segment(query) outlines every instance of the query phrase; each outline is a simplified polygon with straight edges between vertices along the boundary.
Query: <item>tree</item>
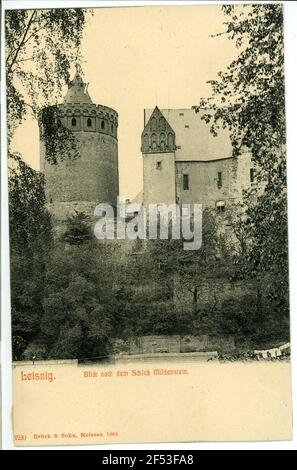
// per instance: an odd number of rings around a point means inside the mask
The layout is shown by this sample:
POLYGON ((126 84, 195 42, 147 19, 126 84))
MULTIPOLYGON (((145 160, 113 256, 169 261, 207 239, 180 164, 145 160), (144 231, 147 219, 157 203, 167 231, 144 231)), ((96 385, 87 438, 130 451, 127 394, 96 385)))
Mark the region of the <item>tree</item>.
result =
POLYGON ((284 64, 283 29, 283 5, 254 4, 252 5, 226 5, 222 7, 226 15, 226 30, 223 34, 227 34, 230 40, 234 41, 238 49, 238 56, 223 72, 219 72, 217 79, 210 81, 212 92, 208 99, 202 99, 196 109, 203 112, 202 118, 211 123, 211 129, 214 135, 220 127, 229 129, 235 157, 246 147, 251 154, 253 163, 257 171, 256 184, 244 194, 244 210, 242 216, 234 226, 244 244, 244 249, 240 254, 241 259, 238 265, 241 276, 252 277, 257 280, 260 289, 274 308, 276 314, 288 315, 288 255, 287 232, 286 158, 285 153, 286 138, 285 123, 284 64))
POLYGON ((10 170, 9 183, 9 213, 10 235, 11 287, 12 321, 13 349, 13 355, 15 359, 19 357, 27 345, 39 332, 44 290, 46 264, 52 242, 52 227, 50 215, 45 207, 44 176, 30 167, 17 155, 13 156, 13 166, 10 170))
POLYGON ((80 47, 87 14, 90 10, 66 8, 62 9, 6 10, 5 16, 6 64, 7 115, 8 135, 10 140, 16 127, 29 115, 36 119, 40 119, 47 131, 42 134, 47 149, 46 156, 49 160, 57 164, 57 158, 71 155, 75 146, 75 140, 73 134, 64 127, 58 120, 55 106, 47 111, 40 110, 61 98, 61 91, 64 84, 69 82, 71 64, 78 64, 81 60, 80 47))

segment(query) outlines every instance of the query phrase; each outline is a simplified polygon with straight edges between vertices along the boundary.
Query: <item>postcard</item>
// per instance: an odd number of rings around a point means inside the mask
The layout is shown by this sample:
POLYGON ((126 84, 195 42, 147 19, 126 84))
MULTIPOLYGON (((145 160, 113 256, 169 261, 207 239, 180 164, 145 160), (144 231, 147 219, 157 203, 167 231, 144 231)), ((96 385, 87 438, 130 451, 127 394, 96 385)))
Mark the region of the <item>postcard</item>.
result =
POLYGON ((229 4, 223 3, 182 5, 145 5, 115 6, 110 2, 89 8, 84 1, 79 8, 59 7, 28 9, 24 1, 17 10, 4 3, 8 193, 10 283, 12 364, 13 385, 12 414, 14 446, 44 446, 160 442, 291 440, 292 432, 287 196, 286 132, 284 51, 284 6, 280 3, 229 4))

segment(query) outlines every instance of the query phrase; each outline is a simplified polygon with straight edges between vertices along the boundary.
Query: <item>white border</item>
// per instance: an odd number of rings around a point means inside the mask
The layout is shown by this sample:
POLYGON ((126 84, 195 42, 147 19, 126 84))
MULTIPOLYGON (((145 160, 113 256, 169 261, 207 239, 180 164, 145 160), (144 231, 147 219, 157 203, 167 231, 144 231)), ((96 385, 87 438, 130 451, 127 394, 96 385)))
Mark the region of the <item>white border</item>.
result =
MULTIPOLYGON (((11 422, 12 396, 11 339, 10 314, 9 262, 8 203, 7 178, 7 163, 6 154, 7 150, 6 117, 5 79, 4 56, 4 9, 24 8, 99 7, 108 6, 181 5, 235 3, 259 3, 259 1, 234 2, 206 1, 134 1, 64 0, 2 0, 1 51, 1 157, 1 283, 2 341, 1 345, 2 367, 2 432, 3 448, 18 450, 13 444, 11 422)), ((297 376, 296 372, 297 350, 297 323, 296 319, 297 305, 297 213, 294 203, 297 199, 297 160, 296 156, 297 142, 296 120, 297 98, 297 1, 284 2, 285 18, 285 52, 286 86, 287 134, 288 142, 287 152, 288 170, 289 220, 290 289, 291 301, 292 380, 293 386, 293 415, 297 417, 296 404, 297 400, 296 391, 297 376)), ((197 450, 207 449, 214 450, 270 450, 274 449, 289 450, 296 448, 297 438, 295 433, 294 441, 272 442, 244 442, 212 443, 208 442, 186 443, 105 445, 54 447, 28 447, 21 450, 108 450, 161 449, 168 450, 172 449, 197 450)), ((281 3, 279 2, 262 2, 266 3, 281 3)))

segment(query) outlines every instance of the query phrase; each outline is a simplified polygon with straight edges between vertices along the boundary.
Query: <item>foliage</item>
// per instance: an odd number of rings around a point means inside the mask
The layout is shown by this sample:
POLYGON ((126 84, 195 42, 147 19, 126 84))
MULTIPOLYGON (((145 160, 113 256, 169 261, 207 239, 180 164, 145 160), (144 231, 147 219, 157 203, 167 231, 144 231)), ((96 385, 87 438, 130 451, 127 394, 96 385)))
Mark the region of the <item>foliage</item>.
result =
POLYGON ((68 245, 56 243, 55 249, 52 251, 47 270, 46 289, 43 305, 44 312, 41 322, 41 339, 47 350, 48 357, 55 358, 85 358, 106 356, 108 352, 108 346, 112 331, 113 316, 109 311, 109 304, 112 286, 110 280, 106 275, 107 263, 107 254, 103 245, 96 243, 90 242, 78 245, 76 244, 68 245))
POLYGON ((79 157, 78 144, 77 146, 78 141, 73 132, 63 125, 59 117, 59 109, 57 105, 43 107, 39 114, 39 122, 42 130, 41 132, 40 139, 44 147, 44 158, 52 164, 56 165, 66 158, 73 159, 73 160, 79 157))
POLYGON ((11 290, 12 316, 12 333, 13 337, 14 357, 18 357, 26 345, 30 341, 38 334, 42 312, 42 304, 44 293, 44 284, 45 268, 48 255, 52 242, 52 227, 50 215, 45 207, 44 180, 43 175, 35 171, 23 161, 19 155, 11 155, 12 168, 10 169, 9 184, 9 212, 10 234, 11 290))

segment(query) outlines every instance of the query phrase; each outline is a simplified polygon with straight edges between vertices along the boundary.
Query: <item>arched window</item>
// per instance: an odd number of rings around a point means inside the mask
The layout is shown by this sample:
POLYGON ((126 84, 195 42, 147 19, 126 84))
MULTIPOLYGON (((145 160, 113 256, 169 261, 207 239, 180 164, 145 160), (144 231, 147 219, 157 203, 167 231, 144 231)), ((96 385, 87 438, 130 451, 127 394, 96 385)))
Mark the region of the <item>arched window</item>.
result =
POLYGON ((165 150, 166 144, 166 138, 164 133, 161 133, 160 136, 160 148, 161 150, 165 150))
POLYGON ((169 132, 167 142, 168 142, 168 146, 171 150, 174 146, 174 137, 172 133, 170 133, 169 132))
POLYGON ((111 124, 111 133, 115 132, 114 131, 114 126, 115 125, 111 124))
POLYGON ((104 130, 105 128, 105 121, 101 121, 101 129, 104 130))
POLYGON ((76 119, 74 116, 71 121, 71 125, 72 127, 76 127, 77 123, 76 119))
POLYGON ((151 130, 156 130, 157 126, 157 122, 155 117, 152 117, 151 120, 150 126, 151 130))
POLYGON ((92 127, 92 122, 91 118, 88 118, 87 121, 87 127, 92 127))
POLYGON ((148 134, 144 134, 143 139, 143 146, 144 150, 148 150, 149 146, 149 138, 148 134))

